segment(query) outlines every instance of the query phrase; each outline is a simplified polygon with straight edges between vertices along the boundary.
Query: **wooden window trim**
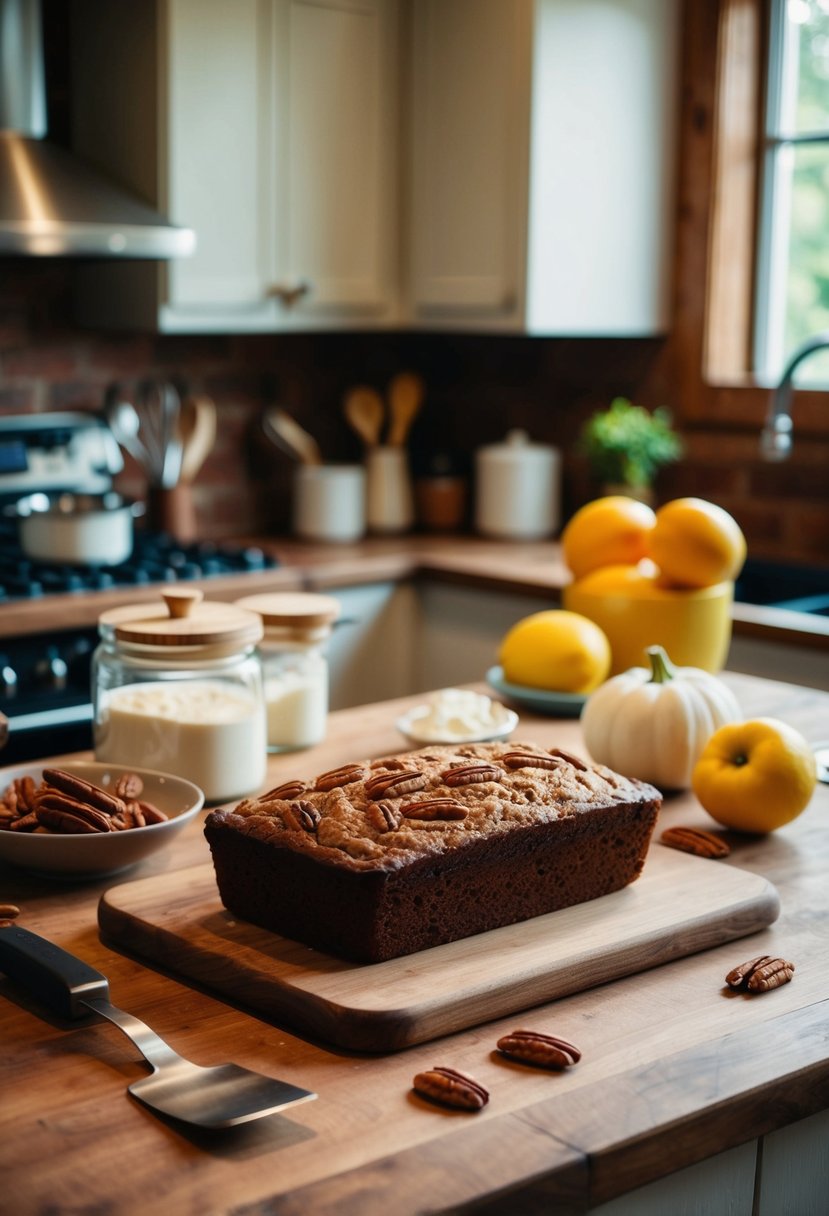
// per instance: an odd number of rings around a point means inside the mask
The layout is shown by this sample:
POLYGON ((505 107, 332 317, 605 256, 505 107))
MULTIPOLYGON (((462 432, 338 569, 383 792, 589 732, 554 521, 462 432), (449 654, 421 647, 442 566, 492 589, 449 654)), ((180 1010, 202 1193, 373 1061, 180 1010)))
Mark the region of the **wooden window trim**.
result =
POLYGON ((715 119, 713 135, 709 237, 706 281, 705 328, 703 336, 703 375, 712 384, 751 384, 755 250, 757 242, 758 204, 762 148, 760 122, 762 98, 761 63, 766 59, 762 0, 725 0, 720 13, 715 88, 715 119))
MULTIPOLYGON (((768 23, 767 0, 684 0, 684 53, 676 262, 675 322, 672 341, 680 394, 680 412, 684 424, 755 430, 762 427, 772 390, 757 383, 752 373, 752 345, 754 270, 762 143, 763 71, 768 23)), ((829 435, 829 394, 812 390, 794 394, 795 447, 801 437, 829 435)))

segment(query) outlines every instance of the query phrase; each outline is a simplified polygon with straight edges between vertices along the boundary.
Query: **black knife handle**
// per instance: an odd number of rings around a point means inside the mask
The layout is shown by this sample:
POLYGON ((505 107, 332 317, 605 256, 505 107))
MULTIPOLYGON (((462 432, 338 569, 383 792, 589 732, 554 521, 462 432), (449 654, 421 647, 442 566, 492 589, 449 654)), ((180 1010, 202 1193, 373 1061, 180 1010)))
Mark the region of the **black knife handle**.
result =
POLYGON ((10 978, 26 987, 54 1011, 66 1018, 74 1019, 88 1016, 90 1011, 81 1001, 86 998, 95 997, 109 999, 108 981, 105 977, 80 959, 33 933, 17 925, 0 927, 0 969, 10 978))

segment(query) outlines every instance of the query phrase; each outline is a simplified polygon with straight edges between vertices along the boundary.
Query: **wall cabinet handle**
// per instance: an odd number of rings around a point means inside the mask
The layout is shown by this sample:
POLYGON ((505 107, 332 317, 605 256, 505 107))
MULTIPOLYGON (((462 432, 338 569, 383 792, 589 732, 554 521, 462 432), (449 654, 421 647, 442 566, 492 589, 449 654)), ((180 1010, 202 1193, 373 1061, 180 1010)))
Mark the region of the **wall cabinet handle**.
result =
POLYGON ((266 288, 266 296, 270 298, 276 298, 287 308, 291 308, 312 291, 312 284, 305 279, 294 283, 278 283, 270 285, 266 288))

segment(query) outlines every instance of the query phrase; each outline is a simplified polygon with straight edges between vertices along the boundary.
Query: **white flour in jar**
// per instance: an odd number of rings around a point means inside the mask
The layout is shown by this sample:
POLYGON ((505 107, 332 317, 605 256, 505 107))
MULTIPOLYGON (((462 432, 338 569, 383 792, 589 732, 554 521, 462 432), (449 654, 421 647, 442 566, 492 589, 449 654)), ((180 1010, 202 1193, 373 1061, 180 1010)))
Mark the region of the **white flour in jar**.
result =
POLYGON ((265 675, 264 692, 267 710, 267 732, 269 748, 274 751, 299 749, 311 746, 325 738, 328 704, 328 686, 327 671, 323 663, 310 669, 302 670, 285 670, 265 675))
POLYGON ((215 802, 243 796, 262 786, 266 772, 266 728, 264 703, 218 681, 185 681, 181 682, 144 682, 113 689, 107 695, 105 709, 95 728, 95 752, 97 760, 154 769, 189 779, 201 787, 207 801, 215 802))

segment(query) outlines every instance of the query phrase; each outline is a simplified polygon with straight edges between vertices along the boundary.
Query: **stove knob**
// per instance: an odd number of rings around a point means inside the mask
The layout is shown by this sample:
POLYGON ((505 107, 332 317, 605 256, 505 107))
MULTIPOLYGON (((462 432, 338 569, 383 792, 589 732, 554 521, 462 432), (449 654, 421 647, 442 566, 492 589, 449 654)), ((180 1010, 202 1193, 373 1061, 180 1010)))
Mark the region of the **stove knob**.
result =
POLYGON ((35 676, 39 684, 57 690, 62 690, 66 688, 68 673, 68 668, 66 663, 59 653, 56 647, 52 646, 47 649, 45 657, 35 665, 35 676))
POLYGON ((17 695, 18 687, 18 678, 17 673, 9 663, 7 655, 0 655, 0 696, 4 699, 12 699, 17 695))

